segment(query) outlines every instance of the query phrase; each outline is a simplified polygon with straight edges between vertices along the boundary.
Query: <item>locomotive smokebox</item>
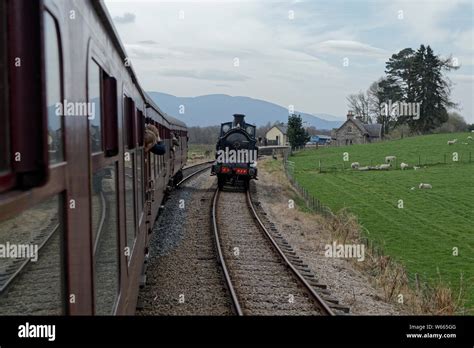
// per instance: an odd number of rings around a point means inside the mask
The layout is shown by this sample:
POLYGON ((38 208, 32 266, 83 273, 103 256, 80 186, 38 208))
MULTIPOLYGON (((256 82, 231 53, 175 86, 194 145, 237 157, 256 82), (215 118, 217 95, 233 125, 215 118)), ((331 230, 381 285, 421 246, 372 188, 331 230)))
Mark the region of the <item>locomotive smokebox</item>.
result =
POLYGON ((233 117, 234 115, 233 127, 237 127, 242 128, 244 127, 245 121, 244 122, 245 115, 243 114, 234 114, 233 117))

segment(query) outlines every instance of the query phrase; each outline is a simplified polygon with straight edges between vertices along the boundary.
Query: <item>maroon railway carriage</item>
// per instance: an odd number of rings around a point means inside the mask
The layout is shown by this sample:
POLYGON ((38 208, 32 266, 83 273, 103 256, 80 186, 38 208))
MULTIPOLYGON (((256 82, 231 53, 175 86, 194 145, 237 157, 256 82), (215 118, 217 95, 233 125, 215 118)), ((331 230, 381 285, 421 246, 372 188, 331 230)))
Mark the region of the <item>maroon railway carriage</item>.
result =
POLYGON ((185 124, 163 113, 148 97, 139 84, 104 4, 95 0, 74 1, 64 0, 1 0, 0 5, 0 298, 0 315, 21 314, 64 314, 79 315, 102 314, 131 314, 135 311, 139 286, 149 235, 167 186, 176 176, 180 176, 187 157, 187 130, 185 124), (146 123, 155 123, 168 147, 166 155, 156 156, 144 152, 144 128, 146 123), (173 133, 179 140, 180 146, 171 151, 173 133))

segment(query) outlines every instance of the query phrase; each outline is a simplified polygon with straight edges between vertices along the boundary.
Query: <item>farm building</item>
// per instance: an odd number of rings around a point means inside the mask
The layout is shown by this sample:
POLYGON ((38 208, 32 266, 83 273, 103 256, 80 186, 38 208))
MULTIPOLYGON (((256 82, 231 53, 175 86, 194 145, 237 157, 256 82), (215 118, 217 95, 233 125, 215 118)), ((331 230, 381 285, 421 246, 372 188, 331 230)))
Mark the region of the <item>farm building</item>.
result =
POLYGON ((311 136, 310 141, 312 144, 323 145, 329 144, 331 141, 331 136, 325 135, 314 135, 316 136, 311 136))
POLYGON ((343 123, 341 127, 333 131, 333 137, 337 140, 334 142, 338 145, 344 145, 359 144, 375 142, 381 140, 381 132, 382 128, 381 124, 367 124, 363 122, 361 116, 354 117, 353 113, 350 110, 347 115, 347 120, 343 123))
POLYGON ((267 143, 267 145, 288 145, 287 130, 287 126, 282 124, 279 124, 275 125, 267 131, 265 136, 267 143))

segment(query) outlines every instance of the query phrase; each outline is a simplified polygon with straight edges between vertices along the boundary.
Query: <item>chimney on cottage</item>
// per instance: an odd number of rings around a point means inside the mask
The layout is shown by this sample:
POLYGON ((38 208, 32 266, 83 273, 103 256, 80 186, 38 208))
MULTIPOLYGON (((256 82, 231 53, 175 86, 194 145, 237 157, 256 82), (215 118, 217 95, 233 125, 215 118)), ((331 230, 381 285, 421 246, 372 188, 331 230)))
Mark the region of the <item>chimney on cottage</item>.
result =
POLYGON ((353 114, 352 110, 349 110, 347 115, 347 119, 353 119, 353 114))
POLYGON ((363 116, 360 115, 356 116, 356 119, 362 122, 362 117, 363 116))

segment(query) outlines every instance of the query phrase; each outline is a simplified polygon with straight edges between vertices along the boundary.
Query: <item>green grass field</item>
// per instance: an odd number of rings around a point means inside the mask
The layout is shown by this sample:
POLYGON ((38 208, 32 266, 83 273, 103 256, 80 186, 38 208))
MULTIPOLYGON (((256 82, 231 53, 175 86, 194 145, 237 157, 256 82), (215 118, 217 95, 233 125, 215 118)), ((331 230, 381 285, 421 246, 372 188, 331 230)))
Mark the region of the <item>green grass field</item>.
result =
POLYGON ((290 158, 295 164, 295 178, 312 193, 335 212, 344 207, 357 215, 361 224, 366 230, 367 236, 383 245, 385 252, 404 264, 412 277, 416 272, 426 279, 438 279, 438 269, 442 280, 450 285, 455 290, 459 289, 460 278, 462 273, 469 307, 474 306, 474 142, 467 140, 468 133, 436 135, 422 136, 387 142, 303 151, 290 158), (319 162, 342 169, 344 152, 349 153, 349 161, 344 163, 344 168, 350 168, 350 163, 357 161, 363 166, 383 163, 385 156, 392 155, 397 156, 398 168, 401 161, 416 166, 421 155, 422 163, 443 162, 442 164, 422 166, 419 170, 401 170, 357 172, 350 169, 319 173, 319 162), (417 188, 421 182, 432 184, 433 190, 421 190, 417 188), (458 144, 448 146, 446 140, 458 138, 458 144), (452 162, 452 152, 458 152, 459 162, 452 162), (459 256, 452 256, 455 246, 459 251, 459 256), (403 200, 403 209, 398 208, 399 200, 403 200), (469 164, 469 152, 472 152, 472 162, 469 164), (432 162, 424 162, 423 159, 432 159, 432 162), (447 161, 444 165, 444 158, 446 153, 447 161), (462 143, 469 142, 468 146, 462 143))
POLYGON ((215 145, 213 144, 189 144, 188 151, 188 158, 191 159, 193 154, 201 156, 204 156, 207 152, 210 155, 205 158, 209 158, 214 157, 215 149, 215 145))

